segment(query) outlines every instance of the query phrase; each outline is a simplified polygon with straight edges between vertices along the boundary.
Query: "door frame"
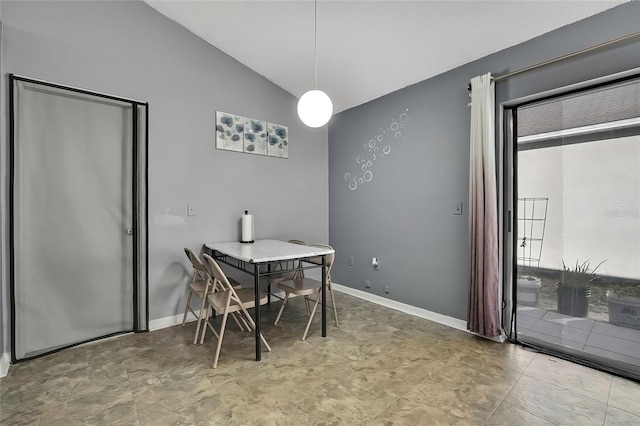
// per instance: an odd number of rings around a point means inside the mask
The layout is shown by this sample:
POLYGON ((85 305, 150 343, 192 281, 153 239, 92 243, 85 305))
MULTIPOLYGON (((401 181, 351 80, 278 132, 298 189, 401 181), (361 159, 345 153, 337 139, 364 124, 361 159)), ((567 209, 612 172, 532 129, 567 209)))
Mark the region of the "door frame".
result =
POLYGON ((45 356, 72 347, 121 334, 144 332, 149 332, 148 234, 148 183, 149 107, 148 102, 141 101, 22 76, 9 73, 9 80, 9 189, 8 193, 9 201, 9 271, 11 334, 11 362, 15 363, 45 356), (122 331, 57 348, 34 356, 16 359, 16 334, 15 275, 16 271, 15 256, 14 208, 15 184, 15 136, 14 84, 16 80, 71 92, 130 104, 132 109, 132 213, 133 241, 132 256, 133 274, 133 330, 122 331), (139 126, 141 119, 145 119, 143 125, 139 126), (144 115, 140 116, 141 108, 144 115))

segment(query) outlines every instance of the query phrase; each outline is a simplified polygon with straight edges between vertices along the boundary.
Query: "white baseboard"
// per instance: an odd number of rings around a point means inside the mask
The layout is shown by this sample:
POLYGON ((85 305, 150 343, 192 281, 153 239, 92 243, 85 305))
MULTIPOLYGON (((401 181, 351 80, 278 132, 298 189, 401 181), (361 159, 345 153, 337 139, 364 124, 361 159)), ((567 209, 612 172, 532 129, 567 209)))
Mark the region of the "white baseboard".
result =
POLYGON ((10 365, 10 362, 11 358, 10 353, 3 353, 0 357, 0 378, 5 377, 8 373, 10 365))
POLYGON ((484 338, 501 343, 505 341, 505 336, 493 337, 488 337, 480 335, 476 333, 471 333, 467 328, 466 321, 427 310, 386 298, 367 292, 342 285, 332 282, 334 290, 347 294, 393 309, 422 318, 447 326, 484 338))
POLYGON ((338 284, 334 282, 332 283, 334 290, 365 300, 409 314, 460 330, 467 331, 466 326, 466 321, 440 314, 380 296, 360 290, 338 284))
MULTIPOLYGON (((149 331, 153 331, 178 325, 182 324, 184 314, 175 315, 161 318, 149 321, 149 331)), ((191 322, 197 319, 190 311, 187 316, 187 322, 191 322)), ((195 312, 199 314, 199 309, 195 312)))

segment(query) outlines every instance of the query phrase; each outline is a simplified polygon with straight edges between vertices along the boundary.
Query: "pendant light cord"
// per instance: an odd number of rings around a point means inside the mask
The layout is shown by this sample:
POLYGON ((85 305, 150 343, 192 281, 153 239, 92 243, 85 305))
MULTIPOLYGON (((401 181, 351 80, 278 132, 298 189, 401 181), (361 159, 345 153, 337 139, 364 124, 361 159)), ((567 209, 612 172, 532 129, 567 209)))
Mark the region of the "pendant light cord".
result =
POLYGON ((314 0, 314 45, 315 67, 315 86, 316 90, 318 87, 317 80, 317 73, 318 75, 317 68, 318 68, 317 63, 317 0, 314 0))

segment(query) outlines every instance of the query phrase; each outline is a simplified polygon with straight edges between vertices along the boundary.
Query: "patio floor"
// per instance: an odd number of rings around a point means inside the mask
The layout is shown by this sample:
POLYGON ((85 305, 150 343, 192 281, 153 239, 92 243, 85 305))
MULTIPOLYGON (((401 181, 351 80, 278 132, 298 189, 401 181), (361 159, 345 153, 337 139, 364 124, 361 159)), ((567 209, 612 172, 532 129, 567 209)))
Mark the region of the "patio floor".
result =
POLYGON ((592 319, 568 316, 542 308, 519 305, 517 309, 517 330, 518 334, 549 342, 566 346, 640 367, 640 330, 623 327, 592 319))

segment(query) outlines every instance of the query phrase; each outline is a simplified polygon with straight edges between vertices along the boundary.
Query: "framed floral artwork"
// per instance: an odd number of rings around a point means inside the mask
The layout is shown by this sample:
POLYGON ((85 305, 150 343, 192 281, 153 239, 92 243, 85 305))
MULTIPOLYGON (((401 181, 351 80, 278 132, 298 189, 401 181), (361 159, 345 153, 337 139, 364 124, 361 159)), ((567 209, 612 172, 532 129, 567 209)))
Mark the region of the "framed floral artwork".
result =
POLYGON ((244 150, 244 129, 245 121, 244 117, 219 111, 216 114, 216 148, 219 149, 243 152, 244 150))
POLYGON ((268 128, 267 137, 267 155, 282 158, 288 158, 288 150, 289 140, 288 127, 281 125, 272 123, 268 123, 267 128, 268 128))
POLYGON ((267 126, 266 122, 249 118, 244 118, 244 152, 262 155, 267 155, 267 126))
POLYGON ((215 127, 216 131, 216 148, 219 149, 288 159, 289 134, 287 126, 277 124, 220 111, 216 111, 215 127))

